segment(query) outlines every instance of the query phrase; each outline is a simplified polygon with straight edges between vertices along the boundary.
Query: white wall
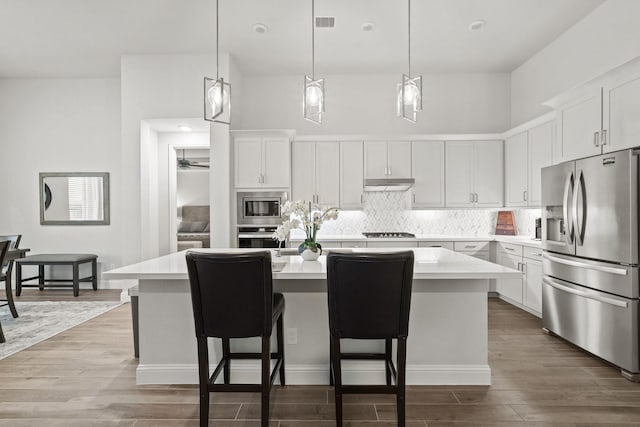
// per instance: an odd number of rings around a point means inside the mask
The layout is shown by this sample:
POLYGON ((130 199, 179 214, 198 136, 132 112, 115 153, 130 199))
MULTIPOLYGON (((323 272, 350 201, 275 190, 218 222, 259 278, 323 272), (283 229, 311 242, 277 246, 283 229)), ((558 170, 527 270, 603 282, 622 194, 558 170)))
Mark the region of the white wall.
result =
POLYGON ((240 122, 233 128, 248 129, 295 129, 298 134, 342 134, 485 133, 502 132, 510 126, 510 77, 508 73, 481 74, 424 74, 423 79, 423 109, 416 124, 412 124, 396 116, 396 84, 400 81, 401 75, 376 74, 315 76, 325 78, 326 99, 326 112, 323 124, 319 126, 302 119, 303 75, 244 76, 242 88, 244 99, 241 109, 240 122))
POLYGON ((637 21, 640 14, 640 0, 608 0, 515 70, 511 76, 511 125, 515 126, 546 112, 548 108, 540 104, 566 90, 586 82, 640 55, 640 26, 637 21))
POLYGON ((111 264, 120 265, 123 244, 121 240, 122 218, 119 214, 122 198, 119 190, 122 182, 120 147, 120 80, 114 79, 0 79, 0 187, 0 198, 2 205, 0 212, 0 234, 23 234, 21 246, 31 248, 32 253, 61 252, 96 253, 103 269, 108 269, 111 264), (41 226, 39 218, 39 172, 110 172, 111 225, 103 226, 41 226))
POLYGON ((187 170, 178 170, 177 179, 177 201, 178 207, 185 205, 209 205, 209 169, 189 169, 187 170))

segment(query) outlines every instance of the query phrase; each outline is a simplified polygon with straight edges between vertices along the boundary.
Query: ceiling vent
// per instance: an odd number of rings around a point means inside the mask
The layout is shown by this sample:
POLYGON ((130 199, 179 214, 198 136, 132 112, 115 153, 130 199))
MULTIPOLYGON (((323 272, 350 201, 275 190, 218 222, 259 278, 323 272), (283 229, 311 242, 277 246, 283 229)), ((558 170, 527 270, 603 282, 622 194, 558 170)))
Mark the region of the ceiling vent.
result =
POLYGON ((335 26, 335 17, 317 17, 316 16, 315 21, 316 28, 334 28, 335 26))

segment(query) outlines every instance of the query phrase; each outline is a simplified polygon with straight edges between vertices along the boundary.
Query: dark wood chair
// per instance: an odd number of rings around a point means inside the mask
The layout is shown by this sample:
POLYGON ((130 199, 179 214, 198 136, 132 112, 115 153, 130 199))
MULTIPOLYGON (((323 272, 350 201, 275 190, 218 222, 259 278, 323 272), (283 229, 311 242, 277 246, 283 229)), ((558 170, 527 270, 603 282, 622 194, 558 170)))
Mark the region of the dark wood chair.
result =
MULTIPOLYGON (((9 245, 10 247, 10 242, 5 240, 6 241, 0 241, 0 264, 1 266, 4 262, 8 249, 9 245)), ((6 340, 2 330, 1 323, 0 326, 0 343, 2 343, 6 342, 6 340)), ((13 316, 16 317, 18 316, 13 316)))
POLYGON ((200 399, 200 427, 208 426, 210 392, 261 392, 261 426, 267 427, 269 422, 270 391, 278 371, 281 385, 285 385, 283 318, 285 302, 282 293, 273 293, 270 251, 242 254, 219 254, 188 252, 186 256, 191 292, 198 352, 200 399), (230 384, 230 364, 232 359, 261 359, 261 384, 230 384), (230 346, 231 338, 261 337, 262 349, 261 353, 248 353, 232 352, 230 346), (222 358, 210 376, 209 369, 208 337, 222 338, 222 358), (273 326, 277 322, 277 352, 271 353, 270 342, 273 326), (223 372, 224 384, 215 384, 219 373, 223 372), (272 358, 276 361, 273 370, 269 369, 272 358))
POLYGON ((327 257, 327 281, 330 339, 330 355, 331 383, 335 383, 335 401, 336 423, 339 427, 343 425, 342 404, 343 394, 395 394, 397 402, 397 414, 398 426, 405 426, 406 343, 407 339, 413 274, 414 256, 412 250, 393 253, 346 253, 332 252, 327 257), (386 385, 342 385, 341 360, 352 360, 381 360, 385 363, 386 385), (340 344, 342 339, 385 340, 385 353, 342 353, 340 344), (392 359, 392 342, 397 339, 397 371, 392 359))
MULTIPOLYGON (((5 256, 0 264, 0 282, 5 281, 5 287, 6 299, 0 299, 0 306, 8 306, 13 317, 17 319, 18 315, 14 302, 12 288, 12 279, 13 259, 9 259, 5 256)), ((0 238, 0 242, 6 241, 8 244, 7 251, 18 249, 21 238, 21 235, 2 235, 0 238)))

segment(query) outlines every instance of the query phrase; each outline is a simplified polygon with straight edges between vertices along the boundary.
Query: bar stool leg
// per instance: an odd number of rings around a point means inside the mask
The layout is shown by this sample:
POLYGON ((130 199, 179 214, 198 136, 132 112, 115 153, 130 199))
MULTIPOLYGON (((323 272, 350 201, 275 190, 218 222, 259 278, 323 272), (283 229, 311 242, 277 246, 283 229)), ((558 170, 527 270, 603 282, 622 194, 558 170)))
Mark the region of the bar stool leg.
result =
POLYGON ((281 361, 281 365, 279 370, 280 384, 282 386, 286 385, 285 376, 285 371, 284 348, 284 340, 283 317, 282 313, 277 320, 277 338, 278 356, 281 361))
POLYGON ((398 365, 397 370, 397 411, 398 427, 405 427, 405 411, 405 396, 406 392, 405 388, 406 382, 406 337, 398 338, 397 351, 397 361, 398 365))
POLYGON ((342 427, 343 423, 342 381, 341 374, 340 342, 339 338, 331 337, 332 357, 332 361, 334 377, 335 387, 334 392, 335 398, 336 427, 342 427))
POLYGON ((229 355, 230 351, 230 338, 222 338, 222 344, 224 364, 223 371, 224 380, 224 384, 230 384, 230 359, 229 355))
POLYGON ((385 368, 386 382, 387 386, 391 386, 391 370, 390 365, 392 362, 392 339, 385 339, 385 368))
POLYGON ((261 396, 261 427, 268 427, 269 425, 270 385, 270 337, 262 337, 262 380, 261 389, 262 387, 261 396))
POLYGON ((330 336, 329 345, 330 343, 329 352, 329 359, 330 357, 329 364, 330 386, 334 386, 334 379, 333 358, 333 340, 330 336))
POLYGON ((208 346, 206 337, 197 337, 198 351, 199 374, 200 412, 200 427, 208 427, 209 409, 210 398, 209 387, 208 346))

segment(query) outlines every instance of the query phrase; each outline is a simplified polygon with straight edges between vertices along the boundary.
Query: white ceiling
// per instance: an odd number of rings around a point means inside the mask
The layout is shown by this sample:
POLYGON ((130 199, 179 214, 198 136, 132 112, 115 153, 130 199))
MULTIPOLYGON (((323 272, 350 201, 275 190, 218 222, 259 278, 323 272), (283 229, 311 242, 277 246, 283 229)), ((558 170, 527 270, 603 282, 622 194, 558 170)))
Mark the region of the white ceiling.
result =
MULTIPOLYGON (((162 53, 198 53, 215 51, 215 0, 0 0, 0 77, 86 77, 119 76, 121 54, 162 53)), ((412 0, 412 62, 415 73, 440 72, 510 72, 603 2, 603 0, 412 0), (468 25, 476 19, 486 19, 485 29, 470 32, 468 25)), ((379 72, 407 72, 407 3, 402 0, 316 0, 316 16, 336 16, 335 29, 316 29, 316 74, 379 72), (376 26, 372 32, 362 32, 361 24, 372 21, 376 26)), ((300 74, 310 72, 311 0, 220 0, 220 48, 229 50, 245 74, 300 74), (269 26, 266 34, 256 34, 251 27, 258 22, 269 26)))

